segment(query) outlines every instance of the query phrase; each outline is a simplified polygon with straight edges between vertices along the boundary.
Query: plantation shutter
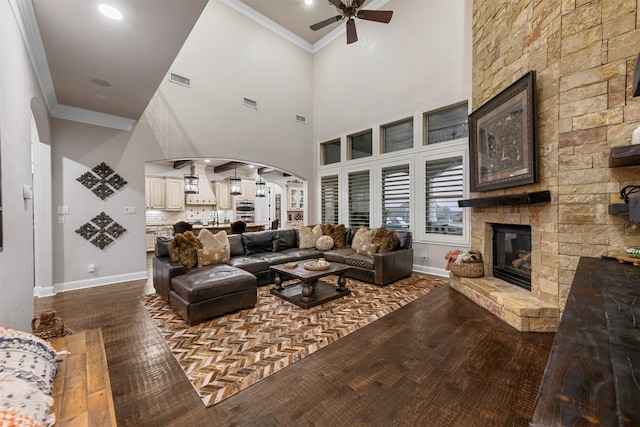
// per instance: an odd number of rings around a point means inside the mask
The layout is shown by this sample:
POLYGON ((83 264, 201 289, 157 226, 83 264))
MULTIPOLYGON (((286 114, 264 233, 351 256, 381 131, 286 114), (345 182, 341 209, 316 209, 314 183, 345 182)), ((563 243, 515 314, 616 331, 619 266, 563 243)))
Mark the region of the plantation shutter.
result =
POLYGON ((338 175, 332 175, 330 176, 323 176, 321 179, 321 222, 323 223, 338 224, 339 201, 338 184, 338 175))
POLYGON ((349 193, 349 225, 352 227, 358 227, 360 226, 369 227, 370 221, 370 197, 369 170, 361 171, 349 173, 348 177, 349 193))
POLYGON ((464 179, 462 157, 454 157, 442 159, 426 161, 425 166, 425 195, 426 199, 425 226, 426 233, 462 235, 462 228, 463 212, 456 202, 464 197, 464 179))
POLYGON ((410 195, 411 189, 409 164, 382 168, 382 224, 386 229, 403 230, 407 230, 410 226, 410 195))

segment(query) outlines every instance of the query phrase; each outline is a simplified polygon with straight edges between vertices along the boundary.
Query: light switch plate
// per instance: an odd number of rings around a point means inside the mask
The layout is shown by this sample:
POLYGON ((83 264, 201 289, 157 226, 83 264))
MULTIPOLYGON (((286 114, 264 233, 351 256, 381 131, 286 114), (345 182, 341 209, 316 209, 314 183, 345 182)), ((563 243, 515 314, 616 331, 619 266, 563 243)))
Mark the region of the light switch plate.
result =
POLYGON ((136 208, 134 207, 124 207, 124 214, 135 214, 136 212, 136 208))

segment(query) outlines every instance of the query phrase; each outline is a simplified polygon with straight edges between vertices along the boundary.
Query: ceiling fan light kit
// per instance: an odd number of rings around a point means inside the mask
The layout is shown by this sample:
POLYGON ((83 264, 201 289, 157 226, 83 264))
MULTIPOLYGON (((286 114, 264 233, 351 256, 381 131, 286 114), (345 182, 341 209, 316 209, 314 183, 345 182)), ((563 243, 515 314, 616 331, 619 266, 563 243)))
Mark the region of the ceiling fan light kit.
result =
POLYGON ((310 26, 311 30, 316 31, 331 24, 347 18, 346 26, 347 44, 355 43, 358 40, 354 17, 355 18, 383 23, 389 23, 393 15, 393 11, 365 10, 358 10, 366 0, 345 0, 347 3, 341 0, 328 0, 331 4, 335 6, 341 14, 319 22, 310 26))

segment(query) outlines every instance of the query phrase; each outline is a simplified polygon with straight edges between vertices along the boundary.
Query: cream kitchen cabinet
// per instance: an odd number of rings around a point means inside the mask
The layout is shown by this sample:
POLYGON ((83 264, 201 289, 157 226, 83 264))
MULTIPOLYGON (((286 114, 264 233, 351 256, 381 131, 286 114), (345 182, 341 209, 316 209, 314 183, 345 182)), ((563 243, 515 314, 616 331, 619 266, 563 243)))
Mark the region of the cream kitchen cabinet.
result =
POLYGON ((175 211, 184 210, 185 206, 184 180, 177 178, 171 178, 167 177, 165 180, 165 210, 171 211, 175 211))
POLYGON ((287 186, 288 196, 288 210, 304 210, 304 189, 300 186, 287 186))
POLYGON ((232 209, 231 198, 230 192, 229 183, 225 181, 213 181, 212 184, 213 188, 216 198, 217 203, 216 205, 216 209, 221 210, 228 210, 232 209))
POLYGON ((165 179, 157 177, 146 177, 145 180, 145 189, 146 209, 165 209, 165 179))
POLYGON ((170 230, 170 226, 146 226, 146 239, 145 243, 147 252, 155 251, 155 244, 158 237, 169 237, 173 234, 170 230))
POLYGON ((235 201, 255 201, 256 189, 255 180, 243 179, 241 181, 241 194, 233 197, 235 201))

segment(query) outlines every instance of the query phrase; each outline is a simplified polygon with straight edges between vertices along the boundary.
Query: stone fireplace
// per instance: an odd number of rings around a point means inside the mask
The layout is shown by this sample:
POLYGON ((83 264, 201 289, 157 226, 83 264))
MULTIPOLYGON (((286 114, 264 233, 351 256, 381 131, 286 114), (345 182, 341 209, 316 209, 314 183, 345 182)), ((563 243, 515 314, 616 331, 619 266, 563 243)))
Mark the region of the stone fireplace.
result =
POLYGON ((485 274, 480 278, 465 278, 451 274, 451 287, 455 289, 520 331, 552 332, 557 329, 560 313, 557 296, 546 294, 545 289, 549 269, 545 265, 546 253, 554 248, 552 242, 544 240, 548 230, 554 226, 550 221, 540 221, 541 212, 554 210, 553 204, 548 202, 536 205, 516 206, 478 207, 472 208, 472 248, 481 252, 483 257, 485 274))
POLYGON ((492 228, 493 232, 492 244, 493 248, 492 265, 493 276, 520 287, 528 291, 531 291, 531 276, 532 268, 531 259, 532 255, 531 234, 531 226, 525 225, 493 224, 492 228))

